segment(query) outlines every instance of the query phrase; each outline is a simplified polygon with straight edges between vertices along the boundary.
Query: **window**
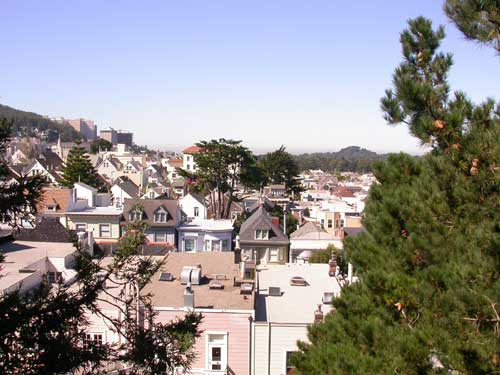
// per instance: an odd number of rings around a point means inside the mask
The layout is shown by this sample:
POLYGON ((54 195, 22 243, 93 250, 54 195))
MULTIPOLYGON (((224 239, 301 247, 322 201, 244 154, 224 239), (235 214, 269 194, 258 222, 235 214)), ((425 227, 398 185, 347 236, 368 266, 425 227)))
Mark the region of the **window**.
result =
POLYGON ((101 346, 103 343, 103 337, 102 333, 86 333, 84 336, 83 343, 85 348, 88 348, 92 346, 101 346))
POLYGON ((155 192, 154 191, 150 191, 149 194, 150 199, 154 199, 155 192))
POLYGON ((333 220, 332 219, 328 219, 328 228, 332 228, 333 226, 333 220))
POLYGON ((87 228, 85 227, 87 227, 85 223, 75 223, 75 230, 78 232, 85 232, 87 228))
POLYGON ((111 237, 110 224, 100 224, 99 227, 99 236, 102 237, 111 237))
POLYGON ((291 361, 290 360, 295 351, 286 351, 285 354, 285 374, 288 375, 292 375, 296 374, 295 369, 295 367, 290 363, 291 361))
POLYGON ((143 212, 141 211, 132 211, 131 213, 130 211, 129 217, 130 221, 133 221, 142 220, 143 216, 143 212))
POLYGON ((205 240, 205 251, 210 251, 211 249, 211 244, 210 240, 205 240))
POLYGON ((187 164, 187 168, 185 169, 190 170, 190 166, 191 165, 187 164))
POLYGON ((267 230, 263 230, 257 229, 255 233, 255 237, 256 239, 260 239, 264 240, 268 239, 269 235, 269 231, 267 230))
POLYGON ((325 226, 325 220, 323 219, 321 219, 321 228, 324 228, 325 226))
POLYGON ((158 210, 154 215, 154 221, 157 222, 161 222, 163 223, 167 221, 167 214, 166 212, 162 210, 158 210))
POLYGON ((222 251, 228 251, 229 249, 229 242, 226 238, 225 240, 222 240, 222 251))
POLYGON ((199 216, 199 207, 194 207, 194 216, 197 217, 199 216))
POLYGON ((269 251, 269 261, 272 262, 278 262, 280 259, 280 252, 278 248, 270 248, 269 251))
POLYGON ((185 239, 184 240, 184 251, 189 252, 195 251, 195 239, 187 238, 185 239))
POLYGON ((109 164, 106 160, 103 164, 104 169, 105 168, 108 168, 109 166, 109 164))
POLYGON ((154 235, 154 241, 157 242, 167 242, 166 237, 166 232, 155 232, 154 235))
POLYGON ((56 212, 57 208, 57 205, 47 205, 47 211, 56 212))
POLYGON ((221 249, 221 241, 219 240, 212 240, 212 251, 219 252, 221 249))
POLYGON ((47 274, 47 280, 49 284, 49 285, 56 284, 56 283, 59 284, 62 282, 62 273, 60 272, 53 272, 49 271, 47 274))
POLYGON ((207 348, 206 352, 207 358, 207 370, 226 370, 227 366, 227 333, 215 333, 207 332, 207 348))

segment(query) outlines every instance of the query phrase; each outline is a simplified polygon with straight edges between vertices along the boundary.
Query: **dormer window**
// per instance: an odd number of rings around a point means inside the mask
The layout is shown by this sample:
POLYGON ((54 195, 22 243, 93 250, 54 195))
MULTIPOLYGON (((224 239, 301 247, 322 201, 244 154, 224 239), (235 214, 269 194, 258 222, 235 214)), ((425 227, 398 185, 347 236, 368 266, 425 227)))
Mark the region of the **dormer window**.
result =
POLYGON ((154 214, 154 222, 165 223, 167 222, 168 218, 168 214, 165 210, 160 208, 154 214))
POLYGON ((105 168, 108 168, 109 166, 109 164, 106 160, 103 164, 104 169, 105 168))
POLYGON ((131 221, 135 221, 142 220, 143 218, 143 212, 141 211, 133 211, 129 213, 129 220, 131 221))
POLYGON ((56 212, 57 210, 57 205, 53 204, 54 205, 47 205, 46 207, 47 211, 56 212))
POLYGON ((262 240, 267 240, 269 237, 269 230, 261 229, 257 229, 255 232, 255 239, 262 240))

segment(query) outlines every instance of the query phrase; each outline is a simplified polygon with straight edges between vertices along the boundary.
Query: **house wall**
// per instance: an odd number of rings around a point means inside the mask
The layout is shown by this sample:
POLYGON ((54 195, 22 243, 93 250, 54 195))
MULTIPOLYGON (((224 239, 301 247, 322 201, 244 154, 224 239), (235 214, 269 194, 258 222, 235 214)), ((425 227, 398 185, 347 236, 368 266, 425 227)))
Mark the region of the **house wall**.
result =
POLYGON ((196 218, 201 219, 207 219, 207 211, 205 206, 192 196, 189 194, 182 198, 179 202, 180 207, 185 214, 189 218, 195 218, 195 214, 194 216, 195 207, 198 207, 199 213, 196 218))
POLYGON ((158 228, 150 227, 147 232, 146 235, 147 239, 152 242, 156 242, 155 239, 155 233, 166 233, 166 242, 170 244, 175 244, 175 228, 158 228))
POLYGON ((189 238, 196 238, 196 252, 205 252, 205 240, 228 240, 228 251, 232 250, 232 231, 222 232, 205 232, 201 231, 197 232, 179 230, 178 247, 178 251, 185 252, 184 243, 184 239, 189 238))
POLYGON ((132 197, 128 195, 125 191, 118 186, 114 184, 111 188, 111 192, 113 197, 113 202, 116 207, 122 207, 124 203, 124 199, 131 199, 132 197))
POLYGON ((307 342, 307 324, 290 324, 280 323, 254 322, 252 326, 252 375, 286 375, 286 351, 297 351, 298 349, 296 344, 298 340, 307 342))
MULTIPOLYGON (((219 310, 212 311, 208 310, 202 310, 203 319, 200 328, 203 332, 195 343, 194 350, 197 355, 195 360, 192 365, 191 374, 220 374, 220 372, 210 371, 205 372, 207 356, 206 350, 206 346, 208 338, 206 333, 212 331, 223 332, 227 332, 228 343, 227 350, 227 362, 232 374, 239 375, 245 375, 250 374, 251 336, 251 322, 253 319, 253 311, 242 311, 236 312, 228 311, 222 312, 219 310)), ((164 323, 170 322, 174 319, 183 317, 185 313, 183 310, 158 311, 157 321, 164 323)))
POLYGON ((114 218, 96 217, 87 217, 89 216, 80 218, 76 217, 68 218, 67 223, 69 229, 76 229, 76 223, 85 223, 87 226, 87 231, 91 231, 95 240, 114 240, 119 239, 121 235, 120 230, 120 226, 118 220, 114 218), (101 237, 100 235, 99 224, 110 224, 110 237, 101 237))
POLYGON ((288 262, 288 246, 261 246, 255 245, 249 246, 241 244, 242 256, 250 260, 255 260, 259 264, 272 264, 270 263, 281 264, 288 262), (278 249, 278 260, 273 262, 270 258, 270 249, 278 249))

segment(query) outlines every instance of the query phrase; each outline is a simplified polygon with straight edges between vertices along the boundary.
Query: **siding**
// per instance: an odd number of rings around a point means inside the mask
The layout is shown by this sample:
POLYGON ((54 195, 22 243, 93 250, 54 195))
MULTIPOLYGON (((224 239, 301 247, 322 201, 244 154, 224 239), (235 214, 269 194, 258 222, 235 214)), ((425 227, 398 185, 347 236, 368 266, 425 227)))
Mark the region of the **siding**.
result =
MULTIPOLYGON (((246 375, 250 374, 250 328, 252 312, 245 313, 223 312, 202 312, 203 320, 201 326, 202 332, 211 331, 219 331, 228 332, 228 351, 227 355, 228 365, 235 375, 246 375)), ((192 365, 192 373, 195 374, 201 373, 205 367, 206 357, 205 351, 207 338, 205 333, 202 333, 196 343, 194 349, 197 356, 192 365)), ((156 319, 163 323, 169 322, 177 317, 181 317, 186 313, 183 311, 160 311, 156 319)))
POLYGON ((252 331, 253 337, 252 375, 285 375, 285 352, 297 350, 297 341, 308 341, 307 336, 307 324, 289 324, 271 323, 270 330, 270 341, 269 338, 269 327, 268 323, 254 323, 252 331), (271 348, 269 354, 269 347, 271 348))

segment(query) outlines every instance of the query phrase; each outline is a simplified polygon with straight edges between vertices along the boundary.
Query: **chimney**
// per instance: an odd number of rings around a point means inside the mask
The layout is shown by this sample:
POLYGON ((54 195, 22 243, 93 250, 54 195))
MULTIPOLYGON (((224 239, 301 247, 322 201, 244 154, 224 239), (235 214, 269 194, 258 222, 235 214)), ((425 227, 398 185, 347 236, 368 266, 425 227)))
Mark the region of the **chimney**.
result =
POLYGON ((324 317, 324 313, 322 311, 321 306, 322 308, 321 304, 318 304, 318 306, 317 310, 314 311, 314 323, 320 323, 322 322, 324 317))
POLYGON ((184 307, 189 308, 193 308, 195 307, 194 302, 194 291, 192 290, 191 283, 188 283, 184 291, 183 298, 184 296, 184 307))
POLYGON ((329 276, 335 276, 336 274, 337 268, 337 264, 336 259, 335 259, 333 254, 332 253, 332 258, 329 262, 328 264, 329 266, 329 276))
POLYGON ((280 226, 279 222, 279 218, 277 217, 271 217, 272 223, 278 226, 280 226))
POLYGON ((241 253, 240 242, 240 238, 239 234, 238 234, 235 239, 234 258, 234 263, 236 264, 240 264, 241 260, 241 253))

